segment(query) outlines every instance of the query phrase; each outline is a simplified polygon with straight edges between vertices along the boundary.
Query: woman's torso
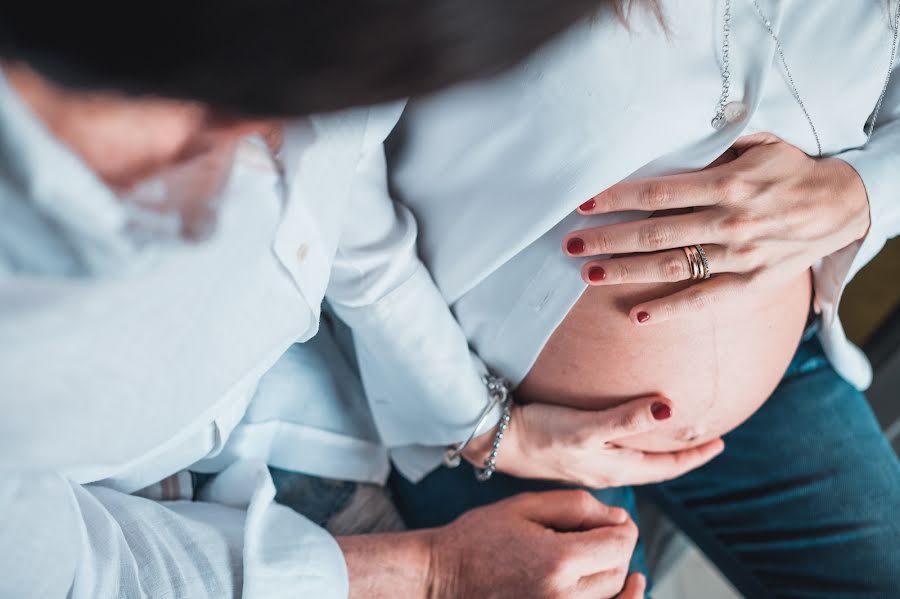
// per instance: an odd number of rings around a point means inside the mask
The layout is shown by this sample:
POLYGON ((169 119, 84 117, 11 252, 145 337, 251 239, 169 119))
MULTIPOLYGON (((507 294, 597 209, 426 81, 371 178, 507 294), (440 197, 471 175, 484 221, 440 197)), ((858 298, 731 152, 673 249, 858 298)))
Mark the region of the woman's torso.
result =
MULTIPOLYGON (((721 3, 699 3, 682 0, 665 3, 668 38, 649 17, 634 13, 630 32, 610 20, 582 26, 499 80, 469 85, 412 104, 402 122, 402 136, 392 160, 394 190, 420 219, 422 254, 476 350, 487 362, 518 382, 530 370, 519 395, 547 401, 600 405, 653 390, 671 395, 683 420, 673 420, 667 433, 649 444, 658 445, 725 432, 755 410, 779 380, 795 348, 808 311, 810 295, 809 275, 805 273, 783 289, 720 308, 715 316, 635 330, 624 317, 633 298, 657 295, 657 287, 603 287, 584 294, 577 262, 561 255, 561 238, 568 230, 606 223, 572 214, 581 202, 623 179, 695 170, 707 165, 743 133, 767 130, 814 155, 815 140, 775 58, 773 44, 749 0, 732 0, 731 97, 751 106, 747 121, 716 132, 709 125, 722 84, 717 59, 722 37, 721 3)), ((816 126, 825 154, 859 146, 865 141, 864 126, 881 90, 888 63, 891 37, 886 3, 880 0, 804 2, 759 2, 780 33, 795 82, 816 126)), ((614 218, 633 219, 647 216, 634 213, 614 218)))

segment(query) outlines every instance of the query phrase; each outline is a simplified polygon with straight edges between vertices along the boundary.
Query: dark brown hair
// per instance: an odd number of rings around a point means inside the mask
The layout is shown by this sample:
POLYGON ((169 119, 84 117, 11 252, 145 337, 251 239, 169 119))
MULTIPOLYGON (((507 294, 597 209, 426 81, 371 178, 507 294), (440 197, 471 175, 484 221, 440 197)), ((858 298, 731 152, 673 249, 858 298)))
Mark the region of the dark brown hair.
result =
POLYGON ((247 115, 286 116, 374 103, 435 90, 463 79, 491 75, 517 61, 571 24, 603 7, 615 9, 624 19, 633 3, 625 0, 160 0, 56 2, 27 0, 5 3, 0 16, 0 58, 23 61, 52 79, 73 87, 198 100, 224 111, 247 115))

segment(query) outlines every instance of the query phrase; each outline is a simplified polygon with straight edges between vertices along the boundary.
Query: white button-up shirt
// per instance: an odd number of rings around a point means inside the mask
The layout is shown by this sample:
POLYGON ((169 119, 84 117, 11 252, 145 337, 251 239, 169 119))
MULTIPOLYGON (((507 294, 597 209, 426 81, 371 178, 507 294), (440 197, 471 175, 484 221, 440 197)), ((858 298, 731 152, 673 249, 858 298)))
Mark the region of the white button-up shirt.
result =
MULTIPOLYGON (((714 49, 721 47, 719 19, 707 4, 673 0, 666 5, 669 40, 634 13, 631 32, 604 20, 574 30, 503 78, 458 88, 412 105, 404 118, 405 139, 393 183, 422 226, 419 245, 438 286, 416 257, 416 225, 406 208, 389 202, 381 144, 397 113, 364 111, 304 120, 289 131, 285 152, 290 194, 284 207, 277 200, 275 175, 252 145, 243 150, 217 237, 202 246, 136 253, 121 237, 117 205, 85 168, 42 130, 6 88, 0 94, 0 210, 0 376, 5 390, 0 421, 0 463, 6 470, 47 472, 0 486, 4 564, 0 585, 46 597, 71 586, 75 595, 100 596, 109 588, 169 590, 176 596, 222 595, 242 585, 248 595, 340 596, 347 591, 342 559, 332 539, 301 517, 276 505, 263 462, 328 476, 381 481, 387 468, 385 444, 405 474, 419 477, 437 465, 438 446, 465 438, 485 404, 481 358, 516 381, 527 371, 546 338, 584 290, 576 264, 559 251, 562 234, 583 224, 571 213, 582 201, 624 178, 702 168, 746 131, 770 130, 810 153, 815 151, 811 134, 778 69, 773 46, 749 5, 733 5, 732 96, 750 105, 748 120, 715 133, 709 126, 721 82, 714 49), (325 288, 334 311, 350 325, 374 424, 368 422, 359 385, 322 377, 322 360, 292 345, 314 334, 325 288), (156 503, 125 494, 190 465, 225 472, 226 490, 213 504, 156 503)), ((893 80, 874 138, 863 150, 863 126, 877 99, 890 51, 889 19, 880 0, 801 2, 762 2, 785 45, 793 73, 827 151, 847 160, 861 173, 869 193, 873 226, 865 240, 821 261, 815 268, 816 293, 825 315, 824 344, 840 372, 862 387, 869 367, 844 337, 835 314, 843 285, 900 227, 894 177, 900 166, 900 80, 893 80)))
MULTIPOLYGON (((318 331, 320 306, 329 284, 332 303, 360 315, 396 287, 424 273, 415 251, 415 226, 408 213, 394 206, 383 192, 366 195, 367 185, 383 191, 385 178, 382 142, 396 121, 397 106, 302 119, 287 128, 282 156, 288 193, 283 204, 276 169, 261 145, 250 139, 241 146, 214 237, 197 245, 138 247, 124 231, 127 218, 119 202, 73 154, 50 135, 0 75, 0 447, 0 596, 71 597, 169 596, 342 597, 348 593, 344 558, 333 538, 300 515, 276 504, 266 463, 334 477, 381 481, 388 472, 387 452, 380 443, 357 380, 338 369, 337 348, 324 337, 307 350, 302 344, 318 331), (201 502, 157 502, 130 494, 188 467, 223 472, 201 502), (351 201, 358 213, 350 224, 343 222, 351 201)), ((435 432, 437 444, 465 435, 474 423, 465 416, 482 410, 487 396, 474 374, 469 406, 442 422, 422 423, 422 433, 435 432)), ((437 292, 432 322, 454 322, 446 304, 437 292)), ((463 370, 474 368, 464 343, 463 370)), ((396 403, 382 411, 386 418, 403 407, 396 403)))
MULTIPOLYGON (((640 212, 584 217, 574 212, 581 203, 622 180, 698 170, 708 165, 742 135, 768 130, 814 156, 817 150, 813 133, 792 93, 772 40, 749 0, 732 1, 730 98, 747 104, 747 117, 716 132, 711 125, 722 86, 720 71, 724 2, 663 1, 668 34, 663 34, 653 15, 634 9, 627 29, 614 19, 601 19, 576 28, 500 78, 456 87, 428 99, 411 101, 401 119, 390 162, 395 198, 414 210, 420 229, 419 246, 424 260, 480 359, 515 383, 526 376, 545 343, 586 288, 580 274, 581 262, 563 255, 562 238, 575 229, 647 217, 640 212)), ((869 385, 872 371, 862 352, 847 340, 836 311, 845 285, 900 228, 900 73, 894 73, 871 141, 866 145, 866 130, 888 73, 893 35, 891 24, 898 1, 872 0, 759 0, 783 44, 786 60, 821 140, 823 153, 845 160, 859 172, 868 191, 872 226, 865 239, 822 259, 813 266, 815 295, 824 319, 820 339, 837 372, 861 389, 869 385)), ((395 368, 376 358, 360 362, 372 405, 404 396, 391 375, 395 368)), ((419 478, 439 463, 439 451, 395 450, 398 467, 408 476, 419 478)), ((403 370, 431 375, 428 352, 412 352, 405 357, 403 370)), ((362 347, 362 357, 378 354, 378 346, 362 347)), ((409 415, 409 419, 429 420, 425 412, 409 415)), ((402 433, 381 428, 389 439, 402 433)), ((392 294, 399 305, 402 289, 392 294)))

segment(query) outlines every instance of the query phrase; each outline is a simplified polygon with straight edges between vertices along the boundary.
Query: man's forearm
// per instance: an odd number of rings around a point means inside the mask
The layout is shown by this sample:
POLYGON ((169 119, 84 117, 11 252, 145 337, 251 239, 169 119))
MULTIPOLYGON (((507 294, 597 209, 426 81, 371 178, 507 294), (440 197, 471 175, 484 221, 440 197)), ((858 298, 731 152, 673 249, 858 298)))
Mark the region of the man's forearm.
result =
POLYGON ((406 532, 337 537, 337 541, 344 554, 348 569, 351 599, 370 599, 402 597, 406 599, 425 599, 430 596, 432 583, 430 579, 431 555, 433 532, 429 530, 406 532))

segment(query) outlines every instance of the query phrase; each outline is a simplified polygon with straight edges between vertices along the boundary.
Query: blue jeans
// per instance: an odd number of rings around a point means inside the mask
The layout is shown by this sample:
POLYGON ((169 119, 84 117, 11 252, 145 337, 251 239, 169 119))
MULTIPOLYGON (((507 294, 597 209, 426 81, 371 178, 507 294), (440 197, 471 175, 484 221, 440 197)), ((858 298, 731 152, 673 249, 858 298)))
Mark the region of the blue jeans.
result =
MULTIPOLYGON (((864 396, 837 375, 824 356, 814 325, 810 326, 782 382, 765 405, 744 424, 725 436, 726 450, 712 462, 676 480, 637 489, 648 495, 706 554, 744 596, 754 598, 775 597, 897 599, 900 595, 900 463, 884 437, 864 396)), ((497 475, 486 483, 476 483, 470 466, 437 470, 416 486, 395 473, 390 480, 395 501, 408 526, 416 528, 446 524, 467 510, 522 492, 558 488, 561 484, 497 475)), ((593 492, 602 502, 628 508, 634 517, 634 489, 616 488, 593 492)), ((632 570, 647 572, 640 546, 633 559, 632 570)))

